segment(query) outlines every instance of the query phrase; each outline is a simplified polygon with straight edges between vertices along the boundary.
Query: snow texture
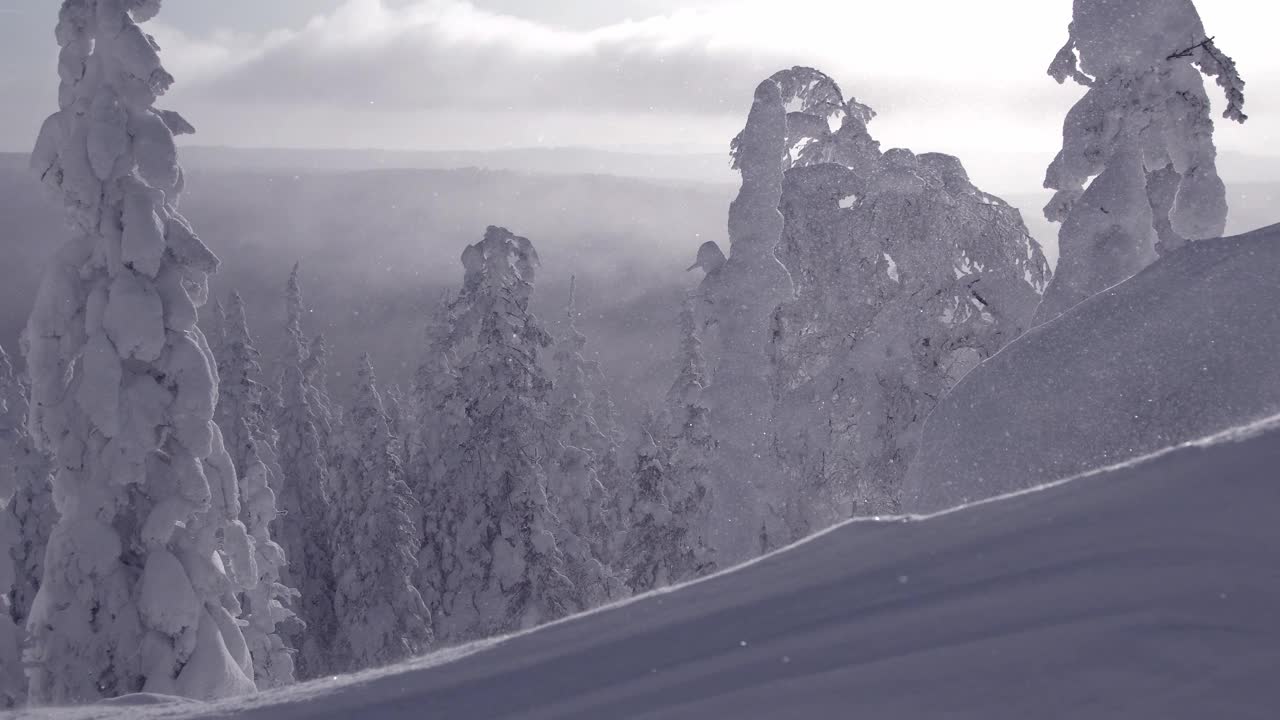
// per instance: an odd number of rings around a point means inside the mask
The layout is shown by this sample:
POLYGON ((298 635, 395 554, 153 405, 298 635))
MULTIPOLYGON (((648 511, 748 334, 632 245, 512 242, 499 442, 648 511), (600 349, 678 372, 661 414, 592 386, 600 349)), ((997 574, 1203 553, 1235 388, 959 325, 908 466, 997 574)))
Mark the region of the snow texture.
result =
POLYGON ((204 707, 84 709, 38 715, 44 719, 181 717, 406 720, 432 715, 522 720, 845 717, 1019 720, 1030 717, 1056 717, 1266 720, 1280 703, 1277 683, 1280 577, 1266 569, 1280 552, 1280 528, 1273 516, 1280 499, 1280 424, 1275 421, 1054 486, 926 518, 853 521, 734 571, 500 641, 370 674, 204 707))
POLYGON ((1027 334, 969 374, 936 409, 925 424, 922 448, 907 477, 904 503, 910 512, 932 511, 1044 483, 1137 456, 1280 412, 1280 370, 1274 360, 1280 351, 1280 289, 1275 280, 1280 263, 1280 225, 1239 236, 1188 245, 1164 257, 1133 278, 1076 306, 1065 314, 1027 334))

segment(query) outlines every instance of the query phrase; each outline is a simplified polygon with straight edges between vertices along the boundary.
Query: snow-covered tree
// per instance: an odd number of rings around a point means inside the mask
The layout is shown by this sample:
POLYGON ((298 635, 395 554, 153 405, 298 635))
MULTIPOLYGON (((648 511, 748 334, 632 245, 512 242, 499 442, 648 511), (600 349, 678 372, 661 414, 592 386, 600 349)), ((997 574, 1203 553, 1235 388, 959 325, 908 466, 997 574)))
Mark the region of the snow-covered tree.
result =
POLYGON ((558 371, 551 395, 550 428, 555 435, 546 443, 556 455, 547 470, 548 496, 559 521, 558 544, 566 558, 566 568, 582 607, 593 607, 625 595, 624 587, 607 564, 614 550, 615 534, 621 530, 617 513, 607 513, 614 500, 599 479, 602 458, 608 453, 617 454, 616 444, 599 429, 593 416, 594 393, 591 388, 591 375, 596 368, 583 357, 587 339, 576 324, 575 282, 571 279, 564 337, 556 344, 554 357, 558 371))
POLYGON ((156 44, 138 25, 160 10, 155 0, 64 0, 59 17, 59 110, 44 123, 30 161, 35 172, 62 197, 75 235, 54 257, 39 290, 28 328, 32 434, 36 444, 56 458, 54 499, 61 516, 50 537, 42 583, 29 619, 31 696, 37 702, 76 702, 144 691, 208 698, 252 691, 243 639, 227 600, 231 581, 218 558, 220 534, 235 535, 239 523, 224 510, 235 502, 236 480, 213 420, 217 388, 215 362, 196 320, 218 261, 176 210, 183 181, 173 137, 193 130, 178 114, 153 107, 174 80, 160 65, 156 44))
POLYGON ((284 583, 302 594, 295 611, 306 627, 289 638, 291 646, 299 650, 295 661, 299 679, 309 679, 330 673, 330 647, 337 630, 333 607, 334 584, 331 537, 328 526, 331 518, 329 460, 319 429, 322 419, 312 403, 317 394, 311 383, 311 373, 314 368, 301 326, 303 308, 296 266, 286 289, 286 328, 287 356, 282 359, 281 408, 275 424, 279 435, 278 460, 281 470, 279 502, 283 515, 279 521, 278 539, 288 562, 284 583))
MULTIPOLYGON (((16 570, 8 549, 17 545, 20 541, 18 530, 7 515, 0 515, 0 710, 10 709, 26 702, 27 684, 21 661, 24 632, 21 625, 13 618, 12 589, 16 581, 16 570)), ((0 498, 0 512, 4 511, 8 498, 0 498)))
POLYGON ((339 461, 341 445, 341 407, 333 402, 328 390, 328 365, 329 351, 326 336, 322 333, 312 338, 307 350, 307 358, 304 364, 310 404, 316 415, 317 428, 322 446, 331 465, 335 464, 339 461))
POLYGON ((467 426, 458 441, 458 473, 434 500, 440 507, 439 533, 446 548, 440 560, 443 586, 430 589, 439 600, 437 638, 453 642, 528 628, 575 611, 574 588, 565 573, 565 560, 556 542, 557 522, 546 495, 544 463, 554 461, 545 444, 547 432, 546 403, 551 384, 538 363, 538 352, 549 345, 551 339, 528 308, 538 258, 530 241, 501 228, 490 226, 481 242, 467 247, 462 256, 465 272, 458 316, 461 335, 474 338, 474 348, 459 364, 458 376, 465 391, 467 426))
POLYGON ((298 591, 284 584, 281 576, 288 563, 283 549, 272 537, 271 526, 279 516, 271 477, 272 469, 258 454, 259 441, 252 438, 253 434, 246 426, 241 433, 249 438, 246 458, 246 469, 241 477, 242 517, 253 543, 256 582, 243 593, 245 620, 244 635, 253 663, 255 681, 259 689, 268 689, 290 684, 295 681, 295 666, 292 649, 284 639, 285 632, 291 628, 297 635, 299 622, 291 608, 299 595, 298 591))
POLYGON ((404 478, 402 466, 392 447, 393 441, 369 356, 364 354, 356 378, 351 409, 345 420, 343 462, 335 476, 334 500, 337 532, 334 551, 335 609, 339 631, 333 650, 350 671, 389 664, 424 652, 432 642, 431 616, 413 582, 421 543, 414 518, 418 509, 404 478))
POLYGON ((14 534, 15 543, 7 547, 15 572, 10 615, 20 628, 24 627, 40 585, 48 539, 57 520, 57 512, 53 502, 51 478, 52 468, 49 457, 36 449, 27 430, 27 419, 29 415, 28 390, 23 378, 15 372, 7 354, 0 346, 0 499, 8 492, 12 492, 7 508, 0 512, 0 523, 8 524, 14 534))
POLYGON ((707 384, 705 360, 699 335, 694 298, 690 297, 683 304, 679 319, 681 337, 677 376, 668 392, 666 414, 668 419, 667 438, 660 446, 670 445, 666 465, 668 483, 667 496, 673 510, 688 529, 685 541, 694 561, 693 567, 699 575, 714 571, 717 565, 716 552, 709 539, 709 522, 713 512, 713 499, 711 485, 715 445, 711 424, 711 412, 703 393, 707 384))
MULTIPOLYGON (((12 589, 17 578, 13 560, 7 549, 16 545, 21 541, 16 527, 6 515, 0 515, 0 711, 13 708, 25 702, 27 682, 23 670, 21 656, 24 633, 21 626, 12 616, 12 589)), ((0 496, 0 513, 5 512, 8 499, 0 496)))
POLYGON ((274 443, 275 431, 265 395, 266 389, 261 380, 260 354, 249 331, 244 303, 239 293, 232 293, 228 310, 224 313, 221 342, 215 349, 220 371, 219 399, 216 416, 224 432, 227 448, 233 459, 238 473, 243 476, 258 449, 253 446, 265 443, 274 443))
POLYGON ((1222 236, 1228 209, 1223 181, 1218 177, 1210 104, 1201 74, 1215 78, 1226 94, 1225 118, 1243 123, 1244 84, 1231 59, 1220 51, 1208 36, 1192 0, 1136 0, 1120 3, 1103 0, 1075 0, 1068 40, 1049 67, 1049 74, 1061 84, 1069 78, 1089 89, 1069 112, 1064 123, 1063 147, 1047 171, 1045 186, 1056 193, 1044 211, 1049 220, 1062 223, 1059 235, 1060 258, 1055 277, 1036 316, 1036 324, 1051 320, 1082 300, 1134 275, 1158 257, 1191 241, 1222 236))
POLYGON ((793 296, 792 278, 775 254, 783 228, 783 218, 778 209, 783 187, 782 153, 787 133, 787 114, 777 82, 766 80, 757 87, 745 129, 733 142, 734 167, 742 173, 742 186, 729 211, 730 257, 703 278, 700 290, 716 329, 713 382, 708 389, 719 439, 717 473, 718 497, 722 498, 712 529, 717 547, 729 558, 740 561, 756 553, 760 526, 768 521, 778 472, 772 463, 770 428, 772 404, 772 367, 767 351, 774 308, 793 296))
MULTIPOLYGON (((854 514, 893 513, 904 468, 914 453, 919 424, 940 395, 977 363, 1026 329, 1048 278, 1048 266, 1014 208, 973 186, 957 158, 897 149, 883 152, 867 130, 873 111, 842 93, 835 81, 813 68, 796 67, 776 73, 759 88, 747 128, 732 146, 744 174, 743 193, 731 209, 732 256, 740 254, 735 234, 756 238, 785 265, 794 293, 777 292, 769 310, 737 300, 783 284, 761 281, 712 243, 700 248, 696 265, 707 273, 698 291, 711 384, 696 395, 710 413, 709 430, 700 441, 713 455, 696 463, 712 467, 712 543, 727 562, 785 543, 854 514), (765 316, 765 327, 749 342, 723 318, 736 313, 735 321, 765 316), (765 389, 751 390, 761 367, 766 368, 765 389), (763 220, 745 223, 748 206, 763 220), (736 468, 750 466, 756 454, 754 478, 736 468), (771 197, 782 224, 769 214, 771 197), (729 353, 734 334, 739 352, 729 353)), ((761 276, 780 277, 767 261, 761 276)))
POLYGON ((714 561, 702 538, 707 516, 698 511, 705 508, 705 487, 686 483, 688 476, 681 477, 673 471, 672 457, 674 445, 669 437, 664 437, 665 424, 651 411, 641 425, 641 441, 637 449, 635 469, 631 481, 632 490, 628 498, 628 531, 622 556, 626 562, 626 580, 629 587, 638 593, 693 579, 714 569, 714 561))
MULTIPOLYGON (((461 300, 443 298, 425 332, 425 354, 414 378, 414 423, 407 450, 409 455, 408 482, 418 504, 419 535, 422 539, 415 582, 439 629, 444 614, 439 611, 445 592, 456 592, 458 563, 453 553, 454 541, 448 531, 453 513, 448 504, 457 494, 455 484, 462 470, 461 438, 467 435, 469 423, 458 370, 459 362, 457 348, 460 325, 458 315, 461 300)), ((443 629, 437 631, 438 637, 445 634, 443 629)))
POLYGON ((48 457, 34 448, 26 426, 29 412, 27 390, 21 377, 15 372, 6 351, 0 346, 0 709, 15 706, 25 701, 27 682, 21 660, 21 650, 25 642, 26 620, 40 585, 45 551, 57 514, 53 506, 51 487, 51 467, 48 457))
POLYGON ((413 416, 408 398, 398 384, 393 384, 387 389, 385 402, 388 427, 392 435, 392 448, 402 467, 407 468, 409 460, 407 437, 412 432, 413 416))

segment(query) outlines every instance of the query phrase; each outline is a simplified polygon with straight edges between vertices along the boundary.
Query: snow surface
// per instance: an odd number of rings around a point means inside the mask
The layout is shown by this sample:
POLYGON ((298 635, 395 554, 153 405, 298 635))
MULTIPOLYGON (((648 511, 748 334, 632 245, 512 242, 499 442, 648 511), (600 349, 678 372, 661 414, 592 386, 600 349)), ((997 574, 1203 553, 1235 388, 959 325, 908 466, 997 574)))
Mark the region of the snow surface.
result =
POLYGON ((1273 673, 1280 664, 1280 576, 1273 561, 1280 555, 1280 481, 1280 416, 1269 421, 1051 486, 927 517, 851 522, 736 570, 496 642, 441 653, 380 671, 301 685, 212 705, 186 704, 46 710, 28 716, 53 719, 213 717, 251 719, 583 718, 970 718, 1023 720, 1028 717, 1273 719, 1280 695, 1273 673))
POLYGON ((905 480, 903 506, 906 512, 931 512, 1068 477, 1280 413, 1280 283, 1280 224, 1235 237, 1194 242, 1166 256, 1136 276, 1080 304, 1062 316, 1022 336, 966 376, 936 408, 925 423, 923 439, 905 480))

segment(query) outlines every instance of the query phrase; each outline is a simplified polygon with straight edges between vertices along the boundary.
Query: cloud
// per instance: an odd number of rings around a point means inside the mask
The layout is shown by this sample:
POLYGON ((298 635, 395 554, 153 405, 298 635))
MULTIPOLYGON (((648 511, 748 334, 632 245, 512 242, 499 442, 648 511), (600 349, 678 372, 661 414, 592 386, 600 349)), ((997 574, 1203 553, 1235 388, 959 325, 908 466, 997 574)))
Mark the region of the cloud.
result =
POLYGON ((829 3, 797 0, 781 15, 777 4, 749 0, 616 23, 585 31, 568 30, 481 9, 463 0, 418 0, 395 8, 380 0, 349 0, 330 15, 316 18, 297 31, 278 31, 259 38, 226 35, 195 39, 162 27, 161 42, 177 52, 165 58, 189 92, 227 101, 407 111, 437 110, 662 113, 742 115, 754 84, 779 68, 797 64, 814 64, 845 82, 847 91, 874 104, 926 108, 956 101, 1016 108, 1054 91, 1050 83, 1011 89, 1007 78, 987 79, 917 71, 926 58, 913 59, 899 37, 889 37, 877 27, 875 14, 861 12, 855 18, 820 10, 829 3))

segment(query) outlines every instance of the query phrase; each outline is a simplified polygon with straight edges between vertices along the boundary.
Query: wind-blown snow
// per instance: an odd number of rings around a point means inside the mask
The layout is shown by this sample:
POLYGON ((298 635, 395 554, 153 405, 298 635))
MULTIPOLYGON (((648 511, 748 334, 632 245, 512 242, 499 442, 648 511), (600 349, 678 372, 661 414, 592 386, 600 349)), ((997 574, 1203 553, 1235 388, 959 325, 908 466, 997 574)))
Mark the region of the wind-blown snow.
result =
POLYGON ((477 648, 328 683, 314 683, 214 705, 78 709, 37 715, 50 718, 191 717, 399 720, 426 716, 455 718, 824 718, 828 717, 1024 719, 1030 717, 1271 719, 1280 699, 1273 672, 1280 662, 1280 575, 1268 570, 1280 552, 1280 526, 1273 517, 1280 500, 1280 416, 1271 422, 1063 483, 927 518, 851 522, 732 572, 477 648))
POLYGON ((1280 225, 1236 237, 1189 244, 1157 261, 1144 271, 1027 334, 968 374, 927 419, 921 444, 904 483, 904 509, 914 512, 928 512, 1037 485, 1128 459, 1280 412, 1280 285, 1275 280, 1280 264, 1280 225))

